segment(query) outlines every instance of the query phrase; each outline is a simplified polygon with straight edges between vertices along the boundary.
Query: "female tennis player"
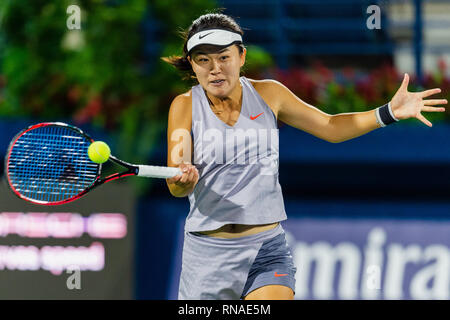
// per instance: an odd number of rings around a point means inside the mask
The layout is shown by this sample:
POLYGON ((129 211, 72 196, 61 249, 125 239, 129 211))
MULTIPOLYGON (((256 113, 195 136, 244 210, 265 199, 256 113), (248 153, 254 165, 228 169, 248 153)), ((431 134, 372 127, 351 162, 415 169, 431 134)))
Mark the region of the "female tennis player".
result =
POLYGON ((280 222, 286 219, 282 192, 278 180, 278 141, 277 120, 333 143, 342 142, 403 119, 416 118, 431 127, 432 125, 420 112, 443 112, 445 108, 432 106, 448 103, 445 99, 424 100, 424 98, 441 92, 438 88, 415 93, 407 91, 409 76, 405 74, 402 84, 389 103, 370 111, 330 115, 301 100, 280 82, 273 80, 253 80, 241 75, 241 69, 245 62, 246 52, 242 38, 243 32, 233 18, 219 13, 208 13, 197 18, 185 33, 185 41, 182 57, 171 56, 163 59, 197 80, 198 84, 174 99, 169 110, 168 125, 168 166, 179 166, 183 173, 166 180, 171 194, 176 197, 189 197, 190 211, 186 219, 181 274, 178 299, 294 299, 296 269, 280 222))

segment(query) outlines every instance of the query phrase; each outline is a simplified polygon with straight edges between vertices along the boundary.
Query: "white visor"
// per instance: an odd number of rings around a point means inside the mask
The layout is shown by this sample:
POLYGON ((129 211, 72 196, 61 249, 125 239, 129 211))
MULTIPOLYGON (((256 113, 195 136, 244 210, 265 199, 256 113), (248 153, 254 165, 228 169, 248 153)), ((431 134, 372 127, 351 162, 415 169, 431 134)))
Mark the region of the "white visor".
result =
POLYGON ((233 42, 238 41, 242 42, 242 37, 240 34, 226 30, 220 29, 211 29, 209 30, 204 30, 199 32, 195 34, 188 40, 187 44, 187 48, 188 54, 195 47, 199 45, 205 44, 214 45, 224 46, 231 45, 233 42))

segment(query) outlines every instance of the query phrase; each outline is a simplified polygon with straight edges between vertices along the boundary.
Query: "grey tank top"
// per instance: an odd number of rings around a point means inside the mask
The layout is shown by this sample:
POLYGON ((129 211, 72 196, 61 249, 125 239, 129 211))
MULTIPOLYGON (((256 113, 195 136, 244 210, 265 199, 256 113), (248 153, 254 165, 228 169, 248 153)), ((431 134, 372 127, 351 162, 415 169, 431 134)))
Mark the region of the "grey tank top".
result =
POLYGON ((228 125, 217 117, 211 109, 205 92, 200 84, 192 87, 192 126, 191 130, 194 146, 193 163, 199 171, 199 179, 195 188, 188 196, 190 204, 190 210, 185 223, 185 230, 189 232, 214 230, 226 224, 245 224, 249 225, 273 223, 287 219, 285 210, 281 187, 278 180, 279 154, 278 131, 275 115, 255 89, 248 79, 242 76, 240 80, 243 90, 241 111, 237 122, 232 126, 228 125))

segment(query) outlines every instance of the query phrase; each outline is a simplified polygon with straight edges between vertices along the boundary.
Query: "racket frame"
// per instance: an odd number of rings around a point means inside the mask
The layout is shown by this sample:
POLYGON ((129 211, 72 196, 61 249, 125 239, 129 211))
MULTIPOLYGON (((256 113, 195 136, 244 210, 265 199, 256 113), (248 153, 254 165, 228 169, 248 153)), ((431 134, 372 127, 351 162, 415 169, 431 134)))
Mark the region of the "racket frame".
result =
MULTIPOLYGON (((74 201, 80 198, 98 186, 117 179, 128 176, 135 176, 139 175, 139 166, 137 165, 131 164, 119 159, 112 155, 111 154, 108 160, 121 166, 127 169, 126 171, 115 173, 103 178, 99 177, 101 176, 102 164, 98 164, 98 167, 95 180, 91 184, 78 194, 67 199, 63 200, 50 202, 33 199, 23 195, 14 188, 9 176, 9 170, 8 166, 12 149, 19 138, 26 133, 35 129, 46 126, 58 126, 65 127, 74 131, 83 136, 92 143, 94 140, 87 134, 77 127, 61 122, 46 122, 32 125, 18 133, 12 140, 7 150, 7 154, 5 158, 5 166, 8 185, 15 195, 22 199, 35 204, 46 205, 59 205, 74 201)), ((182 173, 177 169, 177 175, 182 173)))
MULTIPOLYGON (((5 168, 8 185, 14 194, 21 199, 35 204, 46 205, 59 205, 74 201, 78 199, 96 187, 109 181, 114 180, 127 175, 133 175, 136 169, 132 170, 130 167, 126 172, 114 174, 102 179, 100 178, 102 166, 102 164, 98 164, 98 167, 95 180, 90 185, 77 195, 64 200, 51 202, 38 200, 30 198, 17 191, 14 187, 9 175, 9 167, 11 152, 16 143, 23 135, 32 130, 47 126, 58 126, 67 128, 76 132, 91 142, 95 141, 87 134, 77 127, 61 122, 45 122, 43 123, 35 124, 30 126, 16 134, 11 141, 8 147, 5 159, 5 168)), ((124 165, 126 163, 120 160, 111 155, 110 159, 114 162, 124 165)))

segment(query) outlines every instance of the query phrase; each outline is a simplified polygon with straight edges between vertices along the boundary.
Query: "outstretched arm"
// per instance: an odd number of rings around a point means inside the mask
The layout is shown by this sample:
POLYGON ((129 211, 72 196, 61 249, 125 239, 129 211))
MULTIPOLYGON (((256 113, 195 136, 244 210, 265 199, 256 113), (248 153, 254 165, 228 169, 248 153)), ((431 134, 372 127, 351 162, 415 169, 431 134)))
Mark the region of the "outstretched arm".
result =
MULTIPOLYGON (((279 120, 287 124, 330 142, 337 143, 358 137, 380 127, 376 115, 376 109, 363 112, 343 113, 332 115, 326 113, 300 99, 281 83, 276 81, 271 81, 270 86, 273 94, 276 94, 278 98, 274 109, 279 120)), ((425 124, 431 127, 432 125, 420 112, 444 112, 445 108, 432 106, 447 104, 447 100, 443 99, 435 99, 423 100, 427 97, 442 92, 439 88, 432 89, 421 92, 408 92, 407 88, 409 81, 409 76, 405 74, 402 84, 390 102, 390 106, 394 117, 398 120, 413 118, 417 118, 425 124)))

